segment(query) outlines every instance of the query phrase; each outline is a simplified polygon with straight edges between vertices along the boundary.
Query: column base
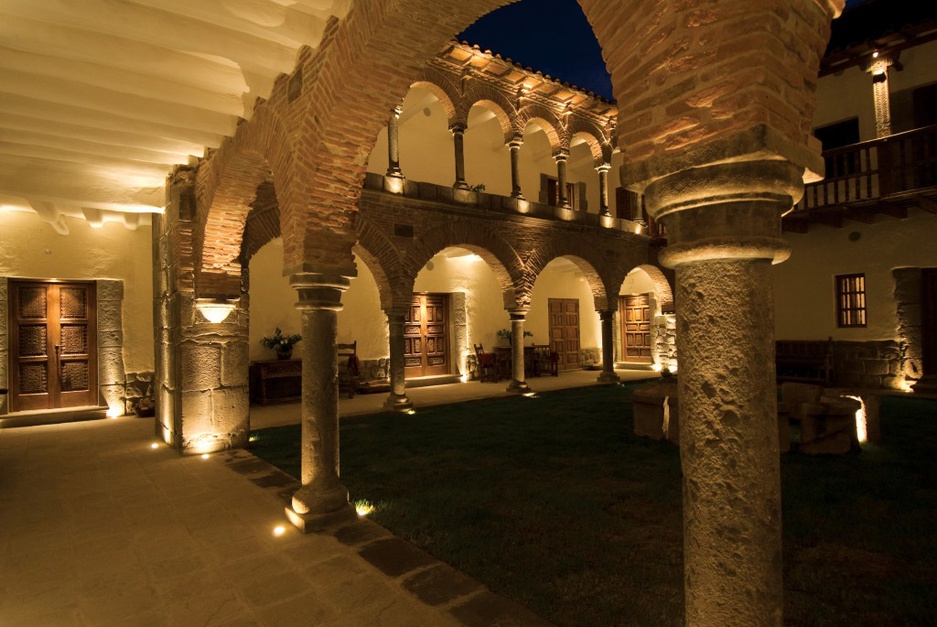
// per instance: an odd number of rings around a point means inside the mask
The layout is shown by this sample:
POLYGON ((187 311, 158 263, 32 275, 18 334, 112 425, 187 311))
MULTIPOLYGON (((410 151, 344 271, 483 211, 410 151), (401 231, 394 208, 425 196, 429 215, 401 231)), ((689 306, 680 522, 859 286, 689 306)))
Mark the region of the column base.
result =
POLYGON ((518 200, 526 200, 525 196, 519 191, 517 192, 512 192, 511 197, 512 198, 518 200))
POLYGON ((310 512, 303 514, 298 513, 288 506, 284 510, 289 521, 303 533, 318 532, 333 528, 352 521, 357 520, 358 516, 355 508, 352 504, 348 503, 343 507, 335 512, 319 513, 310 512))
POLYGON ((512 381, 505 390, 510 393, 523 394, 527 393, 531 391, 527 383, 523 381, 512 380, 512 381))
POLYGON ((604 371, 598 376, 597 381, 605 383, 620 383, 620 377, 613 372, 608 372, 604 371))
POLYGON ((399 395, 391 393, 385 401, 383 405, 384 408, 390 410, 403 412, 413 408, 413 402, 405 395, 399 395))
POLYGON ((294 494, 291 504, 285 508, 289 520, 304 533, 312 531, 320 531, 339 523, 352 519, 357 516, 355 509, 349 502, 347 490, 341 483, 331 489, 324 491, 315 490, 310 485, 304 485, 294 494))
POLYGON ((459 189, 466 190, 470 189, 470 188, 466 181, 457 181, 451 186, 455 189, 459 189))

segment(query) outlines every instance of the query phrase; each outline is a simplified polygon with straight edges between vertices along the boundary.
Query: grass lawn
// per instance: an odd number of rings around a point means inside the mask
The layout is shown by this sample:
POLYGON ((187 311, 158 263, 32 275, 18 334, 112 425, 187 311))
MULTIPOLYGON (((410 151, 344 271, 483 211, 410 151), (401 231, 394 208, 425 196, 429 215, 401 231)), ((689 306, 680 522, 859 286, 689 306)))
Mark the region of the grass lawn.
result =
MULTIPOLYGON (((370 518, 400 536, 559 625, 681 625, 683 615, 681 477, 678 448, 634 436, 629 397, 638 383, 551 392, 533 397, 489 399, 419 410, 413 415, 383 414, 344 420, 341 426, 341 476, 355 501, 366 500, 376 507, 370 518)), ((937 616, 937 402, 887 396, 882 403, 884 443, 847 456, 812 458, 794 453, 782 457, 785 600, 786 625, 935 625, 937 616)), ((250 450, 293 475, 299 477, 299 426, 259 430, 250 450)))

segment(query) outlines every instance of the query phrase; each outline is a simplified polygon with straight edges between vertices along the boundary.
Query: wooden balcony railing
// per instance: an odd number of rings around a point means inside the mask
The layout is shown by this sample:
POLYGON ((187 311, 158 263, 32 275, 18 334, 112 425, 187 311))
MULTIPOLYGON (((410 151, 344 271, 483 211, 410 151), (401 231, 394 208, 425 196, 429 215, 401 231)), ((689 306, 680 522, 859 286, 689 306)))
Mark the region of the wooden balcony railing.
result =
POLYGON ((870 205, 879 200, 937 186, 937 125, 823 152, 826 165, 826 176, 824 180, 805 186, 804 197, 796 207, 792 217, 798 213, 829 208, 870 205))

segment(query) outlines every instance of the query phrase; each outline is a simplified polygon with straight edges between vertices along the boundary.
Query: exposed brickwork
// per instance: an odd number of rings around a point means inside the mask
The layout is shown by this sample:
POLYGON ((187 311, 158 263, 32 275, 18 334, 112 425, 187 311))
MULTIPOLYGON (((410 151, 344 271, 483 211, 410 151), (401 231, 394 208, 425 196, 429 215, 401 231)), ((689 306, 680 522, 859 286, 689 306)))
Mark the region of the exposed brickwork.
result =
POLYGON ((892 340, 867 342, 837 341, 833 342, 834 379, 837 386, 858 388, 887 389, 899 389, 904 379, 902 371, 902 353, 900 344, 892 340))

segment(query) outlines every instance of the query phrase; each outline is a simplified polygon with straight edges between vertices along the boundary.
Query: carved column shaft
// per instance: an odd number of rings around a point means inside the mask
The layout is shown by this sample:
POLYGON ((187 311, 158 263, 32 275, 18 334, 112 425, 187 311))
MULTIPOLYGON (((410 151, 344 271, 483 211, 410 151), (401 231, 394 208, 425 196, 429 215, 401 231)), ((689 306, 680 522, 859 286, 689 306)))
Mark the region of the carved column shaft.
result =
POLYGON ((455 124, 450 127, 453 136, 455 156, 455 180, 453 187, 466 189, 468 186, 465 177, 464 148, 464 137, 465 126, 461 124, 455 124))
POLYGON ((341 310, 341 294, 349 285, 348 279, 309 273, 292 276, 291 283, 298 293, 299 300, 296 304, 302 315, 302 345, 301 460, 301 487, 293 496, 291 509, 287 508, 287 514, 296 525, 305 531, 316 529, 334 519, 355 514, 348 501, 348 492, 339 480, 339 449, 338 370, 336 354, 337 312, 341 310))
POLYGON ((388 122, 388 159, 389 165, 386 176, 403 177, 399 162, 399 118, 402 108, 398 104, 393 110, 388 122))
POLYGON ((529 391, 529 387, 525 380, 524 330, 525 318, 526 312, 510 312, 512 332, 512 380, 507 389, 508 392, 523 393, 529 391))
POLYGON ((608 173, 610 169, 610 164, 602 164, 596 168, 599 176, 599 213, 603 216, 609 216, 608 181, 608 173))
POLYGON ((405 345, 404 328, 405 314, 402 310, 392 309, 385 312, 388 318, 389 332, 389 344, 390 354, 389 373, 391 392, 384 406, 389 409, 402 411, 412 408, 412 403, 406 394, 405 388, 406 384, 405 377, 405 345))
POLYGON ((567 190, 567 163, 568 155, 565 153, 561 153, 554 156, 557 166, 557 173, 558 199, 557 206, 567 208, 570 206, 567 190))
POLYGON ((890 111, 890 98, 887 68, 883 63, 880 68, 876 69, 872 79, 873 85, 873 93, 876 124, 876 134, 877 138, 881 138, 886 137, 892 134, 890 111))
POLYGON ((519 152, 522 142, 518 140, 514 140, 509 143, 510 154, 511 174, 512 189, 511 196, 514 198, 523 199, 520 182, 519 161, 519 152))
POLYGON ((773 300, 771 264, 785 259, 790 250, 780 237, 780 216, 796 202, 802 189, 801 171, 783 160, 712 165, 676 173, 653 182, 645 190, 649 211, 667 226, 670 245, 660 253, 661 263, 676 268, 677 346, 680 357, 679 391, 681 464, 683 469, 686 625, 782 625, 780 472, 774 352, 773 300))
POLYGON ((614 332, 615 310, 607 310, 599 312, 601 324, 602 344, 602 371, 598 378, 599 381, 606 382, 617 382, 621 379, 614 373, 614 332))

